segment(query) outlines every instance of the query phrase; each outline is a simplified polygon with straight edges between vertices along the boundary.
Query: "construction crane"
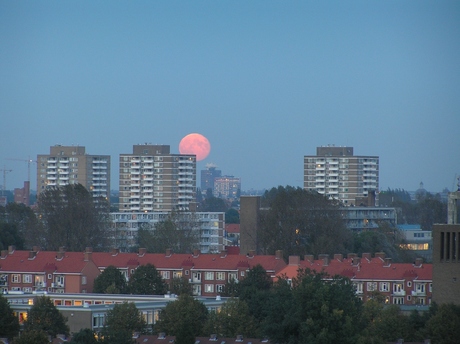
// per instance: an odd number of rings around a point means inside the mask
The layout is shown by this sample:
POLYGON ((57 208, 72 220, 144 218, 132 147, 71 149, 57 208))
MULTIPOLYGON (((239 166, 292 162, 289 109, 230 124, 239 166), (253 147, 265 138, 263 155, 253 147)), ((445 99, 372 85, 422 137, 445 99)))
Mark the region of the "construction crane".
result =
POLYGON ((31 163, 35 162, 36 163, 38 162, 34 160, 33 160, 29 158, 30 159, 23 159, 11 158, 7 158, 7 160, 23 161, 28 163, 28 177, 27 181, 31 182, 30 181, 30 169, 31 163))
POLYGON ((12 170, 10 169, 6 169, 5 165, 3 169, 0 169, 3 173, 3 183, 2 192, 2 196, 4 196, 4 192, 6 189, 6 175, 8 172, 12 172, 12 170))

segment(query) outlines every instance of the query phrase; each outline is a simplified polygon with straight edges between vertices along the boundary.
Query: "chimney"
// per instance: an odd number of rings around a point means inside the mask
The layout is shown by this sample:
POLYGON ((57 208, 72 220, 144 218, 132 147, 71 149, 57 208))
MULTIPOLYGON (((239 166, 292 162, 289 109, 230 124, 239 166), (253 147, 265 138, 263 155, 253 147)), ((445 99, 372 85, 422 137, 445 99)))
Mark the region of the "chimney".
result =
POLYGON ((92 252, 93 251, 92 247, 86 247, 85 250, 85 252, 92 252))
POLYGON ((15 250, 15 246, 14 245, 10 245, 9 247, 8 245, 8 252, 9 254, 13 254, 15 250))
POLYGON ((334 254, 334 260, 336 260, 342 262, 343 260, 343 255, 341 254, 334 254))
POLYGON ((329 264, 329 255, 327 254, 319 254, 318 257, 318 259, 323 261, 323 266, 328 266, 329 264))
POLYGON ((117 248, 112 248, 111 252, 112 256, 116 256, 119 252, 119 249, 117 248))
POLYGON ((146 254, 146 248, 139 248, 138 252, 138 256, 142 257, 143 256, 146 254))
POLYGON ((310 262, 312 265, 314 262, 314 256, 312 255, 305 255, 304 258, 304 260, 310 262))
POLYGON ((283 251, 281 250, 276 250, 275 254, 275 258, 278 259, 283 259, 283 251))
POLYGON ((84 261, 92 261, 92 252, 88 252, 88 251, 84 253, 84 261))
POLYGON ((355 253, 348 253, 347 255, 347 259, 351 259, 351 260, 357 256, 357 254, 355 253))
POLYGON ((165 252, 165 256, 168 257, 170 257, 172 254, 172 250, 171 248, 167 248, 165 252))
POLYGON ((354 266, 358 266, 360 264, 361 260, 359 257, 354 257, 352 260, 352 265, 354 266))
POLYGON ((300 265, 300 256, 289 256, 289 265, 293 265, 298 266, 300 265))
POLYGON ((35 252, 39 252, 40 250, 40 246, 33 246, 32 250, 35 252))
POLYGON ((415 261, 414 266, 417 267, 422 267, 422 265, 423 259, 421 258, 416 258, 415 261))
POLYGON ((375 255, 376 258, 380 258, 380 259, 384 260, 386 255, 385 254, 384 252, 376 252, 375 255))
POLYGON ((364 259, 368 259, 366 260, 370 261, 372 257, 371 254, 372 253, 362 253, 362 258, 364 259))
POLYGON ((1 258, 4 259, 6 258, 8 254, 8 250, 1 250, 1 258))
POLYGON ((193 252, 193 257, 198 257, 200 255, 201 251, 198 249, 194 249, 193 252))
POLYGON ((391 263, 392 259, 390 258, 385 258, 384 261, 384 265, 382 266, 386 267, 390 267, 391 265, 391 263))
POLYGON ((34 259, 36 255, 37 252, 35 251, 29 251, 29 255, 28 259, 34 259))
POLYGON ((225 258, 227 255, 227 250, 222 250, 220 256, 220 258, 225 258))
POLYGON ((60 250, 56 253, 56 260, 60 260, 64 258, 64 255, 66 253, 60 250))

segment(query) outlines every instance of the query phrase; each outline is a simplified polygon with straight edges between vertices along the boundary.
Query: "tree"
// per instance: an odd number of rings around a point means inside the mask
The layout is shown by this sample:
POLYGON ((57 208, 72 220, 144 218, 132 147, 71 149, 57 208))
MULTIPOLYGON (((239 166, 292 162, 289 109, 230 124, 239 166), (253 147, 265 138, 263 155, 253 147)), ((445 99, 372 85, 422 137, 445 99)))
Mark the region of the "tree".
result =
POLYGON ((117 344, 136 343, 132 338, 135 331, 140 333, 145 332, 146 324, 141 314, 134 303, 123 302, 125 303, 115 305, 114 308, 107 312, 106 321, 102 331, 103 343, 112 344, 117 344))
POLYGON ((330 254, 347 251, 351 248, 352 242, 351 230, 347 229, 340 213, 340 205, 337 201, 328 199, 322 195, 299 188, 289 187, 280 187, 266 191, 261 200, 261 206, 266 209, 260 213, 260 223, 258 235, 260 248, 265 254, 274 254, 276 250, 282 249, 286 259, 291 255, 302 256, 306 254, 330 254))
POLYGON ((430 338, 433 343, 441 344, 456 343, 460 337, 460 306, 452 304, 440 304, 436 309, 433 315, 426 323, 426 338, 430 338))
POLYGON ((257 337, 258 334, 254 319, 250 314, 248 305, 242 300, 236 298, 232 298, 222 305, 220 312, 210 312, 206 328, 208 333, 215 333, 220 336, 227 337, 235 337, 238 335, 242 335, 246 337, 257 337))
POLYGON ((191 253, 195 249, 199 248, 200 232, 200 225, 195 214, 179 212, 171 212, 166 219, 155 224, 153 227, 145 226, 139 229, 138 234, 138 239, 139 247, 145 247, 148 252, 157 253, 164 253, 167 249, 171 249, 176 253, 191 253))
POLYGON ((356 296, 352 285, 348 279, 337 276, 332 277, 305 270, 299 270, 299 276, 292 280, 292 291, 286 281, 280 280, 276 285, 267 306, 267 316, 264 322, 264 332, 273 342, 284 343, 355 343, 361 330, 361 302, 356 296))
POLYGON ((72 338, 70 342, 72 344, 97 344, 98 342, 95 336, 95 334, 92 330, 88 328, 84 328, 77 332, 77 333, 73 334, 72 338))
POLYGON ((204 212, 226 212, 228 208, 228 207, 223 199, 217 197, 211 196, 213 197, 207 197, 202 203, 200 209, 204 212))
POLYGON ((240 218, 239 213, 236 209, 232 208, 231 208, 227 210, 225 214, 225 223, 228 224, 239 224, 240 222, 240 218))
POLYGON ((19 333, 20 327, 19 322, 17 316, 14 315, 13 311, 10 306, 7 299, 0 293, 0 337, 11 339, 19 333))
POLYGON ((14 245, 18 250, 22 250, 24 247, 24 239, 19 232, 15 224, 3 223, 0 222, 0 249, 7 249, 9 245, 14 245))
POLYGON ((180 277, 175 277, 171 282, 169 287, 169 291, 174 294, 179 295, 186 293, 185 294, 193 295, 192 291, 192 287, 188 280, 184 278, 180 277))
POLYGON ((194 343, 196 336, 209 335, 204 333, 204 324, 206 323, 208 312, 205 305, 188 294, 181 294, 176 301, 169 302, 164 309, 160 312, 159 319, 155 326, 155 330, 159 332, 164 332, 177 337, 175 343, 180 344, 185 343, 194 343))
POLYGON ((94 281, 93 292, 95 293, 118 294, 122 294, 126 292, 127 288, 126 278, 123 275, 115 266, 108 266, 94 281))
POLYGON ((146 295, 161 295, 167 293, 167 287, 162 278, 160 274, 157 270, 153 264, 149 264, 139 266, 131 276, 128 285, 128 289, 131 294, 146 295))
POLYGON ((35 245, 39 245, 40 246, 44 244, 42 232, 42 228, 39 224, 36 216, 33 210, 29 207, 22 204, 12 202, 3 207, 0 206, 0 222, 3 222, 15 227, 15 231, 17 231, 17 236, 22 239, 14 244, 18 249, 31 248, 35 245))
POLYGON ((22 332, 20 337, 14 339, 14 344, 49 344, 50 341, 46 332, 41 330, 24 330, 26 331, 22 332))
POLYGON ((90 192, 82 184, 71 184, 61 187, 47 190, 40 194, 38 201, 39 214, 45 229, 46 246, 48 250, 56 250, 62 246, 66 247, 69 251, 83 251, 85 247, 91 246, 98 250, 104 250, 108 245, 108 238, 107 240, 109 207, 107 200, 103 198, 94 199, 90 192))
POLYGON ((50 298, 46 296, 40 296, 35 299, 34 303, 29 312, 28 317, 24 324, 25 331, 43 331, 55 338, 57 334, 62 334, 69 335, 69 328, 66 324, 67 320, 54 305, 50 298))

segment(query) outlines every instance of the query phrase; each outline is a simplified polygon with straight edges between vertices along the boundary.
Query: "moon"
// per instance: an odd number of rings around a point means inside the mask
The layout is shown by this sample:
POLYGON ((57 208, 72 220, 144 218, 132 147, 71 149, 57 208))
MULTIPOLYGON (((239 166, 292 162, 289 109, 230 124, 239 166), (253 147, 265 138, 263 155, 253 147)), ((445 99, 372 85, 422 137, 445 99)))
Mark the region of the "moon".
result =
POLYGON ((200 161, 206 158, 209 154, 211 149, 211 145, 206 137, 200 134, 196 133, 191 133, 182 138, 179 145, 179 150, 180 154, 192 154, 196 155, 196 161, 200 161))

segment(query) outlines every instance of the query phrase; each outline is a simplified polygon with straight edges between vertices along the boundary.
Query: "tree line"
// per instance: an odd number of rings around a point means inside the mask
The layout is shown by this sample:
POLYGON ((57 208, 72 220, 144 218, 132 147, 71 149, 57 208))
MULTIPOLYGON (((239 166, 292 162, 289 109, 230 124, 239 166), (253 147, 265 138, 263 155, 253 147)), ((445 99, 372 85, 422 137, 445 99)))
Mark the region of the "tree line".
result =
MULTIPOLYGON (((363 304, 356 295, 353 285, 346 277, 329 276, 306 269, 300 271, 297 277, 292 280, 280 279, 273 283, 261 266, 256 266, 248 271, 245 279, 236 284, 228 283, 224 295, 231 296, 218 312, 210 311, 199 301, 186 292, 180 294, 176 300, 171 302, 160 312, 158 321, 153 325, 148 325, 133 303, 118 304, 108 311, 104 327, 97 337, 90 329, 83 329, 73 335, 71 343, 77 344, 98 343, 116 344, 133 342, 133 333, 163 333, 176 337, 177 344, 194 344, 196 337, 214 334, 218 337, 234 337, 241 335, 247 338, 268 338, 271 343, 288 344, 310 343, 315 344, 343 343, 358 344, 372 343, 380 344, 401 339, 408 341, 422 341, 429 338, 434 343, 455 343, 460 337, 460 306, 451 304, 431 305, 429 311, 423 313, 415 310, 408 315, 403 314, 397 305, 384 305, 384 298, 376 292, 374 298, 363 304)), ((48 336, 54 337, 58 334, 70 334, 66 321, 47 296, 37 297, 24 324, 24 330, 18 338, 19 326, 18 321, 5 298, 0 295, 0 337, 14 338, 14 344, 48 343, 48 336)))

